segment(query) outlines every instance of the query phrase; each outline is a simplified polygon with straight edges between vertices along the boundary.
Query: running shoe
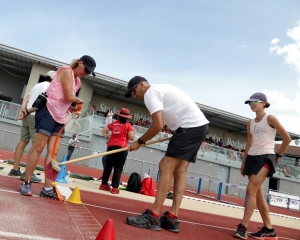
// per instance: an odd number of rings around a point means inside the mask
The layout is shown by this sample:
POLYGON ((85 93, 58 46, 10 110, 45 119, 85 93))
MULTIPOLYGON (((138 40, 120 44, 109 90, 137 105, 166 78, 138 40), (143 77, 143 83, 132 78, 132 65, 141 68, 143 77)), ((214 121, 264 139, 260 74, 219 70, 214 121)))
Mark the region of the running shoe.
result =
POLYGON ((23 195, 28 196, 32 196, 31 183, 29 182, 27 183, 23 182, 20 188, 20 193, 23 195))
MULTIPOLYGON (((30 181, 36 183, 40 183, 42 180, 36 177, 36 176, 33 172, 32 177, 30 181)), ((21 173, 20 179, 23 180, 25 180, 25 172, 21 173)))
POLYGON ((101 190, 107 191, 111 191, 111 189, 109 185, 107 184, 101 184, 99 188, 101 190))
POLYGON ((40 197, 47 198, 55 200, 60 200, 58 196, 54 187, 50 190, 46 190, 44 187, 40 193, 40 197))
POLYGON ((179 218, 175 217, 172 219, 169 218, 168 215, 169 212, 165 212, 164 215, 161 216, 161 228, 163 228, 170 231, 175 233, 179 233, 179 226, 178 228, 179 223, 178 219, 179 218))
POLYGON ((241 239, 247 239, 247 229, 244 225, 240 224, 239 223, 237 230, 234 235, 234 237, 241 239))
POLYGON ((9 173, 7 174, 10 176, 21 176, 21 172, 19 167, 18 170, 11 169, 9 173))
POLYGON ((275 229, 269 229, 264 226, 257 232, 251 233, 250 234, 250 235, 252 238, 264 240, 271 240, 275 239, 277 240, 278 238, 275 231, 273 230, 275 229))
POLYGON ((158 231, 162 229, 161 228, 160 216, 156 218, 154 218, 151 212, 151 210, 147 209, 144 213, 137 217, 127 217, 126 222, 130 225, 141 228, 149 229, 158 231))
POLYGON ((119 194, 119 192, 120 192, 118 188, 112 188, 111 191, 112 194, 119 194))

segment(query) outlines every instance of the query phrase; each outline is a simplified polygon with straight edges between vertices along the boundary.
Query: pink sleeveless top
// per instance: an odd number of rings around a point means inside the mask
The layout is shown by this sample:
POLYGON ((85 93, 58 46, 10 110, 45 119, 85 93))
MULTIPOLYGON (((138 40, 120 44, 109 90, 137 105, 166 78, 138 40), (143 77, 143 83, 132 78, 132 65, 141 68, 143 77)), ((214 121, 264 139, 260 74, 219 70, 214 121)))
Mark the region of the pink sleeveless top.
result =
POLYGON ((248 152, 248 155, 252 155, 253 156, 257 155, 270 154, 274 154, 275 141, 276 129, 273 128, 268 124, 267 119, 268 114, 266 114, 259 123, 256 123, 254 118, 251 120, 250 125, 250 132, 252 136, 252 144, 248 152))
POLYGON ((68 69, 71 71, 73 80, 73 91, 74 96, 81 85, 80 78, 77 77, 77 86, 76 84, 76 80, 75 80, 73 72, 70 66, 64 66, 62 67, 56 71, 55 75, 48 88, 46 92, 47 94, 47 102, 46 107, 47 105, 48 110, 55 121, 61 124, 65 124, 67 115, 68 108, 69 108, 71 104, 72 103, 67 101, 64 95, 62 83, 58 81, 57 80, 57 76, 59 72, 63 69, 68 69))

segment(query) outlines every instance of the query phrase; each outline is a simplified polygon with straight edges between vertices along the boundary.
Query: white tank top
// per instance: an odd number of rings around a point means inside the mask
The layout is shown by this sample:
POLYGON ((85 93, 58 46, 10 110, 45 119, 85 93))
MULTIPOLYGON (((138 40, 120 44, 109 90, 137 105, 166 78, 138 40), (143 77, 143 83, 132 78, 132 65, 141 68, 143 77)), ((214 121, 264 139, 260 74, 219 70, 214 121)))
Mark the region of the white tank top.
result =
POLYGON ((254 118, 251 120, 250 125, 250 132, 252 136, 252 144, 248 152, 248 155, 252 155, 274 154, 275 141, 276 129, 271 127, 267 122, 267 118, 268 114, 266 114, 262 119, 260 122, 256 123, 254 118))

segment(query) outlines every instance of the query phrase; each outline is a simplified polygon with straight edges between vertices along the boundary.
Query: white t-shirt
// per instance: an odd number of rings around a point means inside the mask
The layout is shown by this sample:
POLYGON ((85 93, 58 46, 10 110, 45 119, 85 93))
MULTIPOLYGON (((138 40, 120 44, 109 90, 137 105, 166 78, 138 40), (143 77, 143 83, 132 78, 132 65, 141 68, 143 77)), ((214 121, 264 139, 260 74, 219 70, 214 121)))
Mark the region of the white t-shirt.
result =
POLYGON ((68 144, 74 145, 75 148, 75 144, 80 142, 79 141, 75 136, 74 140, 72 137, 69 141, 68 144))
POLYGON ((174 86, 166 84, 152 84, 146 92, 144 96, 144 101, 147 108, 151 115, 156 112, 161 110, 164 123, 172 130, 176 130, 180 127, 185 128, 196 127, 204 125, 210 123, 196 104, 188 95, 178 88, 174 86))
MULTIPOLYGON (((27 106, 27 109, 30 109, 35 101, 39 95, 47 90, 50 84, 50 82, 46 81, 39 83, 34 86, 31 90, 29 94, 30 96, 27 106)), ((32 112, 31 115, 35 115, 35 112, 32 112)))

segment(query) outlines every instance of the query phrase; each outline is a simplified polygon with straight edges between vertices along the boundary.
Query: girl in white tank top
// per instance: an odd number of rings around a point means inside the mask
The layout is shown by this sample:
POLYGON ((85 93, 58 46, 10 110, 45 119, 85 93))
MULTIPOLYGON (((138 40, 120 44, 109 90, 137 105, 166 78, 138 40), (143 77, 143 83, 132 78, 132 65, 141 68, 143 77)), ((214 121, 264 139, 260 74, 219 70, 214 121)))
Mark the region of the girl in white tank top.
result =
POLYGON ((247 175, 249 182, 246 190, 247 198, 244 214, 244 216, 235 233, 234 236, 241 239, 247 239, 247 227, 256 206, 257 206, 262 217, 264 225, 260 231, 252 233, 250 233, 251 237, 262 239, 266 237, 269 239, 278 239, 270 221, 269 213, 262 186, 266 178, 272 176, 275 172, 278 163, 283 154, 286 150, 291 140, 289 135, 280 123, 275 116, 266 114, 264 110, 271 105, 267 102, 267 97, 262 93, 255 93, 244 103, 250 105, 251 110, 256 113, 256 117, 247 123, 247 142, 243 160, 240 171, 243 176, 247 175), (283 140, 277 154, 274 151, 276 130, 283 140))

